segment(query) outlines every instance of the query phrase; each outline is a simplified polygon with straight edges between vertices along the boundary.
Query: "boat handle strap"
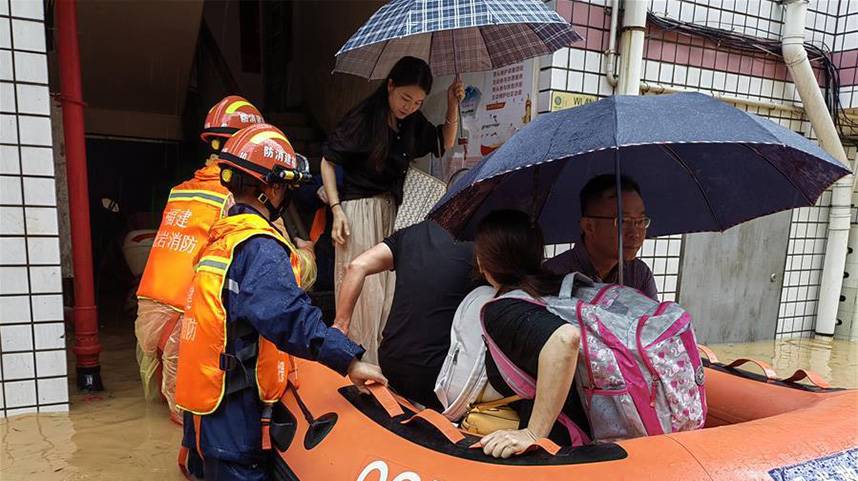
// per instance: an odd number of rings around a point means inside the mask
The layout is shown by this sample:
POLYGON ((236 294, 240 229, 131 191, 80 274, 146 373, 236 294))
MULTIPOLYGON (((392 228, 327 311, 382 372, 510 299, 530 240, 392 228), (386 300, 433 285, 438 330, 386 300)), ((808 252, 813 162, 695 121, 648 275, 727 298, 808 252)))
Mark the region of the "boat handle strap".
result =
POLYGON ((561 447, 546 437, 539 439, 525 451, 528 452, 540 449, 553 456, 557 454, 560 451, 561 447))
POLYGON ((762 361, 754 359, 748 358, 739 358, 728 364, 724 367, 731 368, 736 368, 747 363, 753 364, 759 367, 763 372, 768 381, 777 380, 778 375, 775 370, 768 364, 762 361))
POLYGON ((405 414, 402 408, 388 388, 383 384, 371 382, 364 385, 379 404, 391 418, 405 414))
MULTIPOLYGON (((424 409, 407 419, 400 422, 404 424, 408 424, 418 419, 422 420, 433 427, 454 445, 467 438, 446 418, 440 413, 432 409, 424 409)), ((376 400, 391 418, 405 414, 393 393, 384 385, 377 383, 367 383, 365 386, 376 400)), ((540 438, 527 451, 541 449, 552 456, 557 454, 561 449, 559 445, 546 438, 540 438)), ((482 445, 478 442, 470 446, 470 448, 478 448, 482 445)))
POLYGON ((792 383, 805 379, 815 386, 824 389, 828 389, 832 386, 820 376, 820 375, 813 371, 804 369, 797 369, 794 374, 787 378, 782 379, 781 382, 792 383))
POLYGON ((710 363, 718 363, 720 362, 717 356, 714 351, 707 347, 703 345, 698 345, 697 347, 700 353, 704 354, 710 363))
POLYGON ((401 424, 408 424, 417 419, 424 421, 433 427, 452 443, 455 444, 465 439, 465 436, 458 430, 454 426, 446 417, 434 410, 430 409, 424 409, 408 419, 401 421, 401 424))

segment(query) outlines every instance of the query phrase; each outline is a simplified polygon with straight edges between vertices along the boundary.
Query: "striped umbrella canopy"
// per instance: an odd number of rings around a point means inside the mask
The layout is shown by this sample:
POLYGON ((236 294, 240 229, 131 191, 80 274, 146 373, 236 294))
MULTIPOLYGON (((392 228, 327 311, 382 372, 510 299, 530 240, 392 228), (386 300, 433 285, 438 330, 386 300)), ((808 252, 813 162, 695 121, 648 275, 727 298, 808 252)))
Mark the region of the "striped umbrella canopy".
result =
POLYGON ((539 0, 393 0, 382 7, 352 36, 336 55, 335 72, 347 73, 371 79, 383 79, 402 56, 414 56, 427 61, 435 75, 455 74, 492 70, 539 56, 550 54, 581 39, 566 20, 539 0))

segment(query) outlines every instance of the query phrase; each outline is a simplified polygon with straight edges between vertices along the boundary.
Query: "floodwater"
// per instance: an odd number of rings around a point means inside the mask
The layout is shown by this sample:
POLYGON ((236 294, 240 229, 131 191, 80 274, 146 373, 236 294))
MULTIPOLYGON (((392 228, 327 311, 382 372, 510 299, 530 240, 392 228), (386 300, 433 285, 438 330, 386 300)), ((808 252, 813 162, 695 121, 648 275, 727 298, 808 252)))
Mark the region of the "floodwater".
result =
MULTIPOLYGON (((749 343, 722 344, 709 346, 716 354, 721 362, 728 362, 740 358, 751 358, 763 361, 771 365, 781 378, 791 376, 798 368, 813 370, 833 386, 840 387, 858 388, 858 341, 848 341, 823 337, 797 339, 784 339, 776 341, 762 341, 749 343)), ((753 371, 759 369, 750 364, 745 364, 741 368, 753 371)))
MULTIPOLYGON (((137 370, 133 329, 123 332, 110 328, 101 331, 100 339, 104 349, 101 359, 103 381, 107 390, 94 394, 78 394, 73 379, 70 385, 71 408, 68 414, 19 415, 0 421, 2 448, 0 455, 0 480, 5 481, 43 481, 90 480, 135 481, 139 480, 180 481, 185 479, 176 467, 177 451, 181 438, 181 428, 169 419, 166 404, 145 402, 137 370)), ((73 358, 69 358, 69 367, 73 371, 73 358)))
MULTIPOLYGON (((123 480, 179 481, 183 479, 176 466, 177 449, 181 436, 180 427, 169 421, 166 406, 158 403, 147 404, 143 399, 136 368, 133 332, 102 331, 101 339, 104 349, 102 356, 103 378, 107 391, 94 395, 77 394, 74 385, 70 386, 71 410, 69 414, 22 415, 0 421, 2 448, 0 455, 0 479, 12 481, 123 480)), ((798 367, 814 370, 837 387, 858 387, 858 342, 824 339, 800 339, 710 346, 723 362, 742 357, 750 357, 769 362, 781 376, 788 376, 798 367)))

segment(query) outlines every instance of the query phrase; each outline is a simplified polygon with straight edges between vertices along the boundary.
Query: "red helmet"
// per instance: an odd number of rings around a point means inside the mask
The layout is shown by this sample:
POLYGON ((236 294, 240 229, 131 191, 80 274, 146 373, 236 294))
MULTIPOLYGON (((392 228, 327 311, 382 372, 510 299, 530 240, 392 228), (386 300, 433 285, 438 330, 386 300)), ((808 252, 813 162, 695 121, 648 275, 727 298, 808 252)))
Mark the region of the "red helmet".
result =
POLYGON ((221 177, 224 182, 229 183, 232 176, 231 169, 237 169, 266 184, 281 183, 296 185, 310 180, 309 163, 305 157, 295 152, 291 144, 282 131, 269 124, 257 124, 243 129, 234 134, 226 143, 218 155, 222 170, 221 177))
POLYGON ((243 97, 233 95, 226 97, 212 107, 206 117, 201 137, 203 141, 208 142, 214 137, 228 138, 241 129, 256 124, 262 124, 264 120, 260 111, 243 97))

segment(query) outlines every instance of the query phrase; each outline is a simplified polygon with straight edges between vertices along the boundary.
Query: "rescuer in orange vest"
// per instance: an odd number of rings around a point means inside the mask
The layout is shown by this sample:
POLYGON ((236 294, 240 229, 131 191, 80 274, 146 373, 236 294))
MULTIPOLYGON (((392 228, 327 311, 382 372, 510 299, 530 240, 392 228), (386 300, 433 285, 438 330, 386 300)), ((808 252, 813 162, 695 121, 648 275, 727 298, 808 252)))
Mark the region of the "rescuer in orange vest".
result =
POLYGON ((213 106, 207 115, 201 137, 212 149, 204 167, 197 170, 192 178, 174 187, 170 192, 158 232, 154 241, 138 290, 138 316, 134 326, 138 342, 137 356, 146 399, 153 400, 161 391, 168 402, 173 419, 177 421, 181 419, 174 402, 175 375, 180 318, 186 304, 188 292, 194 273, 193 260, 207 242, 210 227, 225 214, 232 201, 229 191, 220 183, 217 153, 234 133, 242 128, 264 122, 260 111, 241 96, 228 96, 213 106), (163 376, 158 375, 163 369, 163 376))
POLYGON ((209 241, 196 260, 196 269, 181 331, 176 393, 177 406, 184 411, 184 435, 179 459, 186 472, 211 480, 269 480, 270 440, 267 428, 273 404, 279 400, 293 377, 289 355, 315 360, 345 375, 360 387, 369 381, 387 384, 378 366, 360 361, 365 349, 348 339, 340 330, 326 326, 320 313, 300 286, 300 276, 288 242, 271 224, 289 203, 292 189, 310 178, 307 160, 296 154, 284 134, 273 126, 263 124, 245 128, 234 135, 219 153, 220 180, 234 196, 236 204, 210 230, 209 241))

